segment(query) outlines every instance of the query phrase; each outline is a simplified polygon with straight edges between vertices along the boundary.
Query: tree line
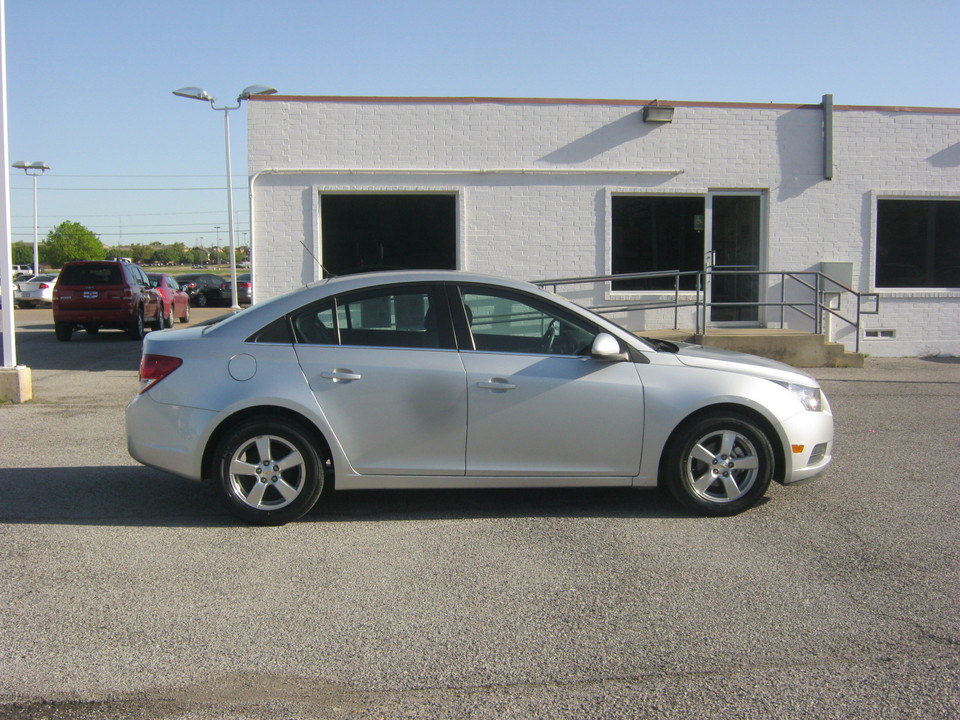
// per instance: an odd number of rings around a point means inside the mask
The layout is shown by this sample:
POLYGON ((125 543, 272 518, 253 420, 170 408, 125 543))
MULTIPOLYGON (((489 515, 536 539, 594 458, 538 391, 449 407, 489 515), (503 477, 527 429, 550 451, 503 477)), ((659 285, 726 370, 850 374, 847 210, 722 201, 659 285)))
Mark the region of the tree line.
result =
MULTIPOLYGON (((97 234, 77 222, 66 220, 49 231, 45 239, 38 243, 39 264, 49 268, 60 268, 66 262, 72 260, 100 260, 110 257, 126 257, 139 264, 192 265, 229 262, 229 247, 202 248, 198 246, 190 247, 180 242, 169 245, 160 243, 105 246, 97 234)), ((11 243, 12 264, 33 265, 33 242, 18 242, 11 243)), ((243 262, 248 257, 248 248, 243 247, 236 250, 236 262, 243 262)))

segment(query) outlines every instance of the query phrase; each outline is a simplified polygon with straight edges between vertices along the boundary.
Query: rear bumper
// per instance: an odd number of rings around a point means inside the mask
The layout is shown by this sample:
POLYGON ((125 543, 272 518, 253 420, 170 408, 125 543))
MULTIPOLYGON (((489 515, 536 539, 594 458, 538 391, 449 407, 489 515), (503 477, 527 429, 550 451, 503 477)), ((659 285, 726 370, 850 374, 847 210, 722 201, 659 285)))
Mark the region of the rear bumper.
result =
POLYGON ((77 309, 69 309, 59 308, 54 306, 54 323, 74 323, 78 324, 93 323, 128 324, 134 322, 135 316, 129 309, 104 308, 100 309, 91 308, 77 309))
POLYGON ((52 298, 48 296, 44 296, 41 291, 21 291, 18 296, 15 291, 15 300, 21 300, 35 303, 52 304, 52 298))
POLYGON ((216 413, 212 411, 155 402, 147 393, 135 397, 126 407, 126 427, 128 452, 136 460, 142 464, 194 480, 201 480, 202 449, 204 442, 198 441, 208 432, 216 413))

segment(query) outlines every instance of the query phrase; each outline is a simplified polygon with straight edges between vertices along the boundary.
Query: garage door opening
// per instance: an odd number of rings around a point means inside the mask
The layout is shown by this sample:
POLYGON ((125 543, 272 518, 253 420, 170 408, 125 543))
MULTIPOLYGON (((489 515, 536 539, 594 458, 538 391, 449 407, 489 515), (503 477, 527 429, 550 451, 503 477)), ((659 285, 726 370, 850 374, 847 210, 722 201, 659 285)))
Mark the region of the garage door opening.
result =
POLYGON ((451 194, 322 194, 320 198, 323 265, 327 274, 340 275, 386 269, 456 269, 456 196, 451 194))

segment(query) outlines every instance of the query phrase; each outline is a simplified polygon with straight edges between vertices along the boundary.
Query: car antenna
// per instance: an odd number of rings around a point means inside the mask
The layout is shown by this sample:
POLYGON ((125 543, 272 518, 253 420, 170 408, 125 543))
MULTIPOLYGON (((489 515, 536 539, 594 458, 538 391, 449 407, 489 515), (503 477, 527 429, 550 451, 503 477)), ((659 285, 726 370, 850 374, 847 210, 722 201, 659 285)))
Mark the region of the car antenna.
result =
POLYGON ((300 243, 308 253, 315 261, 319 267, 327 277, 334 278, 338 276, 328 270, 324 266, 305 243, 301 240, 298 240, 300 243))

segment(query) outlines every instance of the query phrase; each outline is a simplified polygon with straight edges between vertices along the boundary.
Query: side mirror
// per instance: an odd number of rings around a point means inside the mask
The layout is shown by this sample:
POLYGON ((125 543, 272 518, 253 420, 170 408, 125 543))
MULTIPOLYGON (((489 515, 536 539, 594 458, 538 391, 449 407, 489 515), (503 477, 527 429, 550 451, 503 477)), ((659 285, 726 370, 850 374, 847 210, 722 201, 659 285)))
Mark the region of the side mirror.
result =
POLYGON ((603 361, 625 361, 629 359, 628 353, 623 350, 619 341, 611 335, 602 331, 594 339, 591 349, 591 358, 603 361))

